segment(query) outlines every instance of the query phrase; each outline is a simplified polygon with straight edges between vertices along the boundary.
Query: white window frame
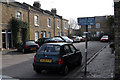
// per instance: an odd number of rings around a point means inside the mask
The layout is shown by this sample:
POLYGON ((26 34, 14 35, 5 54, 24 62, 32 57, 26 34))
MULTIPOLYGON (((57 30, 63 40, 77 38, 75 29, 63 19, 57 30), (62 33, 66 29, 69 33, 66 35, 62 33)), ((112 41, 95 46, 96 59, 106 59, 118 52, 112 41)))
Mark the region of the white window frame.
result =
POLYGON ((57 27, 59 30, 60 26, 60 22, 61 21, 57 20, 57 27))
POLYGON ((64 22, 64 29, 67 29, 66 22, 64 22))
POLYGON ((51 32, 48 32, 48 38, 52 37, 51 36, 51 32))
POLYGON ((38 25, 39 21, 38 16, 36 14, 34 17, 34 24, 35 26, 39 26, 39 23, 38 25))
POLYGON ((39 38, 39 32, 37 31, 35 31, 35 40, 36 42, 39 38))
POLYGON ((47 19, 48 27, 51 27, 51 19, 49 18, 47 19))
POLYGON ((22 12, 18 11, 16 13, 16 18, 22 20, 22 12))

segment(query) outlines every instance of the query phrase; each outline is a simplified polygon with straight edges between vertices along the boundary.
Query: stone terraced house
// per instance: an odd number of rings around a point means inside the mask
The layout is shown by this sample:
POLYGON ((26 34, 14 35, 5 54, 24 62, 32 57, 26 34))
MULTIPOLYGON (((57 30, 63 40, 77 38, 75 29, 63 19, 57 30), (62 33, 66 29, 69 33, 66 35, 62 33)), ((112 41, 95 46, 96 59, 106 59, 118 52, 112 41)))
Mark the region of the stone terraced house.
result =
POLYGON ((1 49, 5 48, 5 49, 9 48, 7 49, 14 47, 13 45, 13 41, 11 27, 9 26, 9 22, 12 17, 13 19, 13 17, 25 22, 27 22, 29 27, 29 40, 33 40, 37 41, 39 38, 44 37, 52 37, 60 35, 63 35, 68 36, 68 20, 63 18, 62 17, 62 16, 57 15, 57 11, 54 7, 51 11, 41 9, 41 5, 39 1, 35 1, 37 2, 34 2, 33 6, 30 5, 25 3, 13 2, 0 2, 0 13, 1 11, 0 16, 0 47, 1 49))

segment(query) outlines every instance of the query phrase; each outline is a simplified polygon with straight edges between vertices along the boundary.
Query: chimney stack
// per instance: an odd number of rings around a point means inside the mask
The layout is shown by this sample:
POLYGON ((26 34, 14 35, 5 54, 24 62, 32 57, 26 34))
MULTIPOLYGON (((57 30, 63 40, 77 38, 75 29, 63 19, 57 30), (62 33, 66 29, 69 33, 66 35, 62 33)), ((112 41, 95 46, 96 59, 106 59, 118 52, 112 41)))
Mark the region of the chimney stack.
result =
POLYGON ((51 12, 55 14, 57 13, 57 12, 56 8, 52 8, 51 12))
POLYGON ((34 1, 34 2, 33 6, 37 8, 41 8, 41 6, 40 1, 34 1))

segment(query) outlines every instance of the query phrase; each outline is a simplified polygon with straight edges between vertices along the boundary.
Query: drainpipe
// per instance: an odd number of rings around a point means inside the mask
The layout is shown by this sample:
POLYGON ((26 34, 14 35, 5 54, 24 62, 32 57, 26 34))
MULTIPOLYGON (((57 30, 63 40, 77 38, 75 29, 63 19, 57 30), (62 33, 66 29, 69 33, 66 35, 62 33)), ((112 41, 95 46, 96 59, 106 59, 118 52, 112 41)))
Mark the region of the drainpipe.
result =
POLYGON ((30 5, 28 8, 28 24, 29 32, 28 30, 29 34, 29 41, 30 39, 30 5))
POLYGON ((61 36, 63 36, 63 24, 62 15, 61 18, 61 36))
POLYGON ((6 42, 5 40, 6 46, 6 50, 8 47, 8 31, 6 29, 5 38, 6 42))
POLYGON ((53 16, 53 26, 54 30, 53 28, 54 32, 53 30, 54 33, 53 33, 55 37, 55 13, 53 16))

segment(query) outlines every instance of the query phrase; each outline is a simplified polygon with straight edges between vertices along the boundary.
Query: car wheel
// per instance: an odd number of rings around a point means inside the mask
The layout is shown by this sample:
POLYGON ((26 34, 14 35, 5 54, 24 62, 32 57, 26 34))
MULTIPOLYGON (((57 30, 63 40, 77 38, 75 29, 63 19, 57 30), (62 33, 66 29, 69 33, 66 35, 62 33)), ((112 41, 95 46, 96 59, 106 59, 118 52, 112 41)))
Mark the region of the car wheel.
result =
POLYGON ((35 69, 35 72, 38 74, 40 74, 42 70, 40 69, 35 69))
POLYGON ((22 52, 25 53, 26 52, 25 49, 22 49, 22 52))
POLYGON ((69 70, 68 66, 66 64, 63 69, 63 73, 62 73, 64 76, 68 74, 69 70))

